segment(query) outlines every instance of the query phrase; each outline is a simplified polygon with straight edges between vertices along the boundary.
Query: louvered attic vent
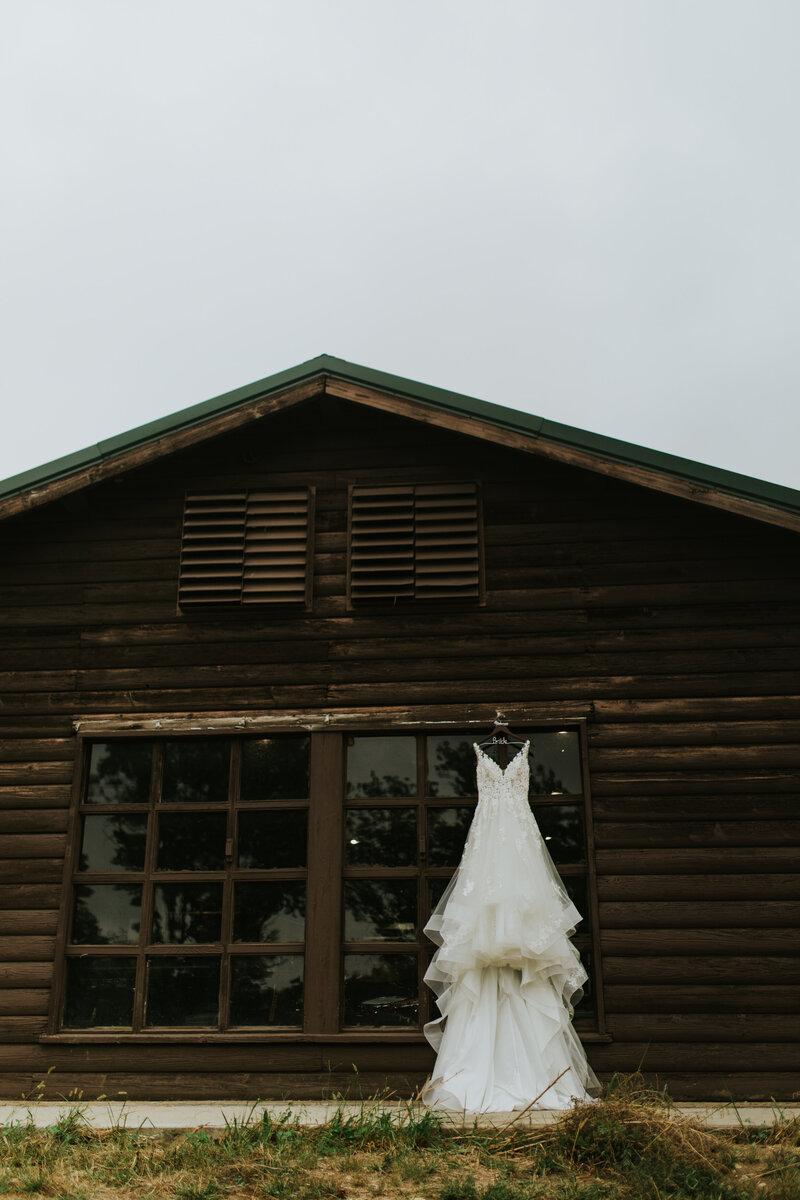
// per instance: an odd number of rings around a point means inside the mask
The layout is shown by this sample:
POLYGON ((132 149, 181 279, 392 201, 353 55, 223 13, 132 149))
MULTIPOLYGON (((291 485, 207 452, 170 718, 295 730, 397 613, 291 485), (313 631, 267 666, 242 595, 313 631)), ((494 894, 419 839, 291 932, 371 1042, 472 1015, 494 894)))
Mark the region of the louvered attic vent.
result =
POLYGON ((374 487, 357 485, 351 491, 349 585, 351 603, 366 602, 451 599, 479 599, 481 592, 478 499, 476 483, 457 483, 374 487))
POLYGON ((186 494, 180 567, 179 602, 181 607, 220 604, 279 604, 309 606, 311 595, 310 549, 313 512, 313 490, 306 488, 186 494))

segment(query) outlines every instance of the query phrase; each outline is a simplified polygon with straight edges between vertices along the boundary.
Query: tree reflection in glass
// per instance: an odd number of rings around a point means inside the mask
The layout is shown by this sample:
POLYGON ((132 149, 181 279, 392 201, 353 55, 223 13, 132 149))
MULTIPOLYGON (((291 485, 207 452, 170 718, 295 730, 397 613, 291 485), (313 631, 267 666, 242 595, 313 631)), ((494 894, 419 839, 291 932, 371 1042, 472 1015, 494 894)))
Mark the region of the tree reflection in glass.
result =
POLYGON ((230 756, 230 740, 207 738, 201 739, 187 738, 165 742, 161 797, 162 803, 225 803, 228 798, 230 756))
POLYGON ((140 871, 144 868, 147 825, 147 815, 114 813, 116 814, 92 814, 84 817, 79 865, 79 870, 103 872, 120 871, 140 871))
POLYGON ((458 866, 473 817, 475 811, 473 807, 460 806, 437 809, 428 808, 428 862, 430 866, 458 866))
POLYGON ((436 735, 427 737, 428 794, 432 796, 451 797, 477 797, 476 756, 472 740, 469 736, 448 735, 436 735))
POLYGON ((146 804, 149 799, 152 762, 153 742, 135 739, 121 741, 96 743, 91 746, 89 774, 86 796, 86 803, 105 804, 146 804))
POLYGON ((147 959, 147 988, 145 1004, 145 1025, 150 1026, 218 1026, 218 1002, 220 975, 220 959, 215 956, 182 957, 155 957, 147 959))
POLYGON ((348 798, 390 798, 409 797, 417 795, 416 738, 412 736, 355 736, 348 738, 347 755, 347 789, 346 794, 348 798))
POLYGON ((582 790, 582 780, 579 735, 575 729, 560 731, 539 731, 529 735, 533 746, 530 758, 531 770, 529 795, 563 794, 580 794, 582 790))
POLYGON ((584 857, 584 821, 582 807, 576 803, 572 805, 544 805, 534 806, 533 811, 541 833, 551 857, 555 863, 572 863, 582 861, 584 857))
POLYGON ((416 937, 417 921, 417 889, 415 880, 347 880, 344 884, 345 941, 414 941, 416 937))
POLYGON ((310 738, 306 735, 286 735, 267 739, 247 739, 242 744, 241 789, 241 799, 246 802, 256 802, 270 800, 296 800, 309 798, 309 774, 310 738))
POLYGON ((262 942, 266 943, 303 941, 305 936, 306 886, 304 881, 278 881, 274 882, 236 882, 234 896, 234 942, 262 942))
POLYGON ((414 866, 417 861, 417 814, 414 808, 348 809, 345 816, 345 864, 351 866, 414 866))
POLYGON ((195 944, 212 943, 220 940, 221 934, 222 900, 222 885, 213 883, 167 883, 154 886, 152 930, 151 943, 195 944))
POLYGON ((238 818, 238 867, 249 869, 305 868, 307 860, 307 833, 308 815, 306 809, 240 812, 238 818))
POLYGON ((132 1025, 136 966, 136 957, 94 957, 67 958, 66 996, 63 1026, 70 1028, 113 1027, 128 1027, 132 1025))
POLYGON ((225 847, 227 820, 225 812, 198 812, 182 814, 161 812, 158 819, 157 869, 175 871, 223 870, 225 863, 225 847))
POLYGON ((303 1017, 303 988, 304 960, 302 955, 234 955, 231 960, 231 984, 230 1023, 235 1026, 279 1026, 302 1027, 303 1017))
POLYGON ((138 884, 108 884, 95 886, 81 885, 76 886, 71 935, 71 944, 137 944, 139 936, 142 887, 138 884))
POLYGON ((370 1027, 417 1026, 419 1022, 419 1002, 416 954, 346 954, 344 958, 344 1025, 348 1027, 370 1027))

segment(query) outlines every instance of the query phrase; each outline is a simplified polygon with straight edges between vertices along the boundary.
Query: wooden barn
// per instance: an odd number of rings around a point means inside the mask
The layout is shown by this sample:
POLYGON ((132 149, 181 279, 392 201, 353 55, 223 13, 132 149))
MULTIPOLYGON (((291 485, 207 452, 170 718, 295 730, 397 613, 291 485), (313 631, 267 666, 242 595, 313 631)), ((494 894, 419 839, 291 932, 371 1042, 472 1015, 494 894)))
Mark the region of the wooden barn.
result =
POLYGON ((531 802, 556 863, 585 918, 575 936, 592 980, 574 1018, 599 1077, 641 1069, 680 1098, 787 1098, 800 1087, 800 812, 800 493, 324 357, 4 482, 0 497, 0 1095, 18 1098, 44 1080, 47 1094, 163 1099, 320 1097, 335 1092, 412 1094, 434 1060, 421 1030, 432 1003, 421 980, 430 950, 421 927, 458 860, 475 802, 474 741, 488 737, 498 716, 533 742, 531 802))

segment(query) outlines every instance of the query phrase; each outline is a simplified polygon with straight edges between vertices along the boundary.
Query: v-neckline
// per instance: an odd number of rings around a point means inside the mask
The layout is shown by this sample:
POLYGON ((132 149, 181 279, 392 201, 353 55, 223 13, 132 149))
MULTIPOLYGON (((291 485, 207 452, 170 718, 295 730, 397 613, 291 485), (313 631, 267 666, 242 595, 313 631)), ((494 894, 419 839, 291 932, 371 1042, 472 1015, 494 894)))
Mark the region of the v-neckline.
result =
POLYGON ((530 742, 528 739, 521 748, 507 764, 505 768, 500 767, 500 765, 486 753, 478 743, 474 743, 475 748, 483 759, 490 764, 500 773, 501 777, 505 776, 511 768, 523 754, 527 755, 530 747, 530 742))

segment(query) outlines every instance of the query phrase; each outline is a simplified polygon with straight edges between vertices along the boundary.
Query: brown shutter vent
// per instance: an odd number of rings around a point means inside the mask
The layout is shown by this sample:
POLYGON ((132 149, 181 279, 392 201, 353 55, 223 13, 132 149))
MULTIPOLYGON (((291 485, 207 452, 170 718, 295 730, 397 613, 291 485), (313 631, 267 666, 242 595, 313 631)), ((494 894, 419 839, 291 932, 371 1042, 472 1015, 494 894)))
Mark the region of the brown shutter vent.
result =
POLYGON ((460 598, 480 598, 480 566, 477 491, 475 483, 455 484, 418 485, 415 497, 416 564, 415 594, 417 599, 460 598))
POLYGON ((185 503, 180 568, 179 603, 182 607, 188 605, 240 602, 246 507, 246 493, 242 491, 222 494, 188 494, 185 503))
POLYGON ((476 483, 380 487, 354 486, 351 495, 350 554, 350 600, 354 603, 364 602, 451 599, 479 599, 481 592, 478 501, 476 483))
POLYGON ((371 600, 393 600, 414 595, 414 490, 411 486, 377 487, 355 486, 352 491, 351 504, 350 568, 350 593, 352 601, 371 600))
POLYGON ((248 494, 244 559, 242 599, 244 603, 280 603, 305 604, 307 581, 310 574, 308 568, 310 506, 308 488, 296 488, 282 491, 252 491, 248 494))
POLYGON ((278 490, 258 490, 224 493, 193 493, 187 495, 185 503, 179 586, 180 607, 214 604, 310 604, 311 575, 310 564, 313 491, 306 487, 278 490))

